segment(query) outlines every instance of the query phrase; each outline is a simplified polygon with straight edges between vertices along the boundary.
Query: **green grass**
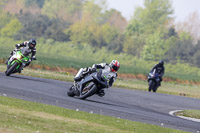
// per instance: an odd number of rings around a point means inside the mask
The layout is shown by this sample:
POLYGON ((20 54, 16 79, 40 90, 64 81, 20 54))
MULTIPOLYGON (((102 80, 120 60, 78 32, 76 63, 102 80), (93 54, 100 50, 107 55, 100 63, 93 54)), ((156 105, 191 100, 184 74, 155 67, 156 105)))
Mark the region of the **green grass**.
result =
MULTIPOLYGON (((75 58, 61 56, 57 56, 44 54, 37 53, 37 60, 32 63, 43 65, 47 65, 53 67, 59 66, 60 67, 65 67, 67 68, 72 67, 78 69, 81 67, 85 67, 93 65, 95 61, 89 61, 81 59, 79 60, 75 58)), ((9 57, 10 53, 13 50, 11 49, 0 49, 0 58, 8 59, 7 58, 9 57)))
MULTIPOLYGON (((23 73, 18 74, 20 73, 15 73, 18 75, 22 75, 41 78, 51 79, 65 81, 73 81, 73 79, 74 75, 72 75, 69 73, 61 72, 57 72, 45 70, 39 70, 41 69, 36 70, 34 69, 26 68, 21 72, 23 73)), ((0 72, 5 72, 6 68, 6 66, 4 65, 0 65, 0 72)))
POLYGON ((181 116, 189 117, 194 118, 200 119, 200 110, 186 110, 178 112, 177 111, 176 115, 181 116))
POLYGON ((84 112, 70 110, 54 106, 48 105, 32 102, 25 101, 17 99, 5 97, 0 96, 0 132, 3 131, 4 133, 11 132, 24 133, 31 132, 54 133, 79 133, 77 132, 84 133, 153 133, 157 132, 168 133, 182 133, 183 131, 171 129, 153 125, 136 122, 101 115, 88 113, 84 112))
MULTIPOLYGON (((53 44, 45 44, 44 40, 39 40, 39 42, 43 44, 41 45, 37 45, 37 61, 34 61, 35 64, 43 65, 47 65, 51 67, 60 67, 80 69, 82 67, 86 67, 91 66, 96 63, 106 62, 109 63, 112 59, 116 59, 120 61, 121 62, 121 66, 119 70, 119 73, 135 74, 140 74, 147 75, 150 70, 154 65, 154 64, 158 62, 149 61, 145 61, 137 58, 130 55, 122 54, 117 55, 107 51, 106 50, 105 48, 99 49, 97 50, 84 44, 80 46, 74 45, 76 44, 71 44, 71 42, 67 43, 56 42, 53 44), (97 52, 92 52, 95 51, 97 52)), ((189 65, 185 64, 178 63, 173 65, 174 64, 167 64, 167 62, 165 66, 166 68, 165 77, 168 77, 174 80, 178 79, 182 80, 186 80, 198 82, 200 81, 200 69, 197 67, 193 67, 189 65)), ((13 50, 15 41, 11 39, 4 39, 0 38, 0 58, 8 59, 7 58, 11 50, 13 50), (5 48, 5 44, 7 44, 6 46, 5 48)))
MULTIPOLYGON (((162 86, 158 88, 157 93, 161 93, 174 95, 190 97, 195 98, 200 98, 200 86, 198 85, 186 85, 174 83, 166 82, 162 82, 162 86)), ((148 86, 147 81, 140 80, 134 79, 118 79, 120 80, 116 80, 115 85, 117 87, 133 89, 138 90, 146 91, 148 90, 148 86)))
MULTIPOLYGON (((65 56, 57 55, 47 54, 37 53, 37 60, 32 63, 36 64, 45 65, 52 67, 59 67, 72 68, 79 69, 83 67, 87 67, 91 66, 96 63, 102 63, 97 60, 85 59, 81 57, 77 58, 65 56)), ((140 68, 139 67, 135 67, 126 65, 121 65, 120 70, 121 73, 125 73, 140 74, 140 73, 147 74, 149 70, 140 68)), ((12 49, 7 49, 3 48, 5 49, 0 49, 0 58, 2 58, 7 59, 12 49)))

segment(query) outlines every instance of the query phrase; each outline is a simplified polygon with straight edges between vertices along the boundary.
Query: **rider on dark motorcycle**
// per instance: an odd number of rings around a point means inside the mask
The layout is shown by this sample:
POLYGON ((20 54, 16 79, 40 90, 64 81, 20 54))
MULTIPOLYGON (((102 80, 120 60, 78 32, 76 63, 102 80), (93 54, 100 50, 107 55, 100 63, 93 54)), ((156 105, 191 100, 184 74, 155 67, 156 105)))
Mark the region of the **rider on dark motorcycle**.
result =
POLYGON ((154 70, 155 68, 156 71, 156 75, 157 73, 159 78, 158 85, 159 86, 161 86, 162 77, 164 74, 165 69, 164 65, 164 61, 162 60, 160 61, 159 62, 159 63, 154 66, 150 72, 151 74, 154 70))
MULTIPOLYGON (((77 74, 74 79, 76 83, 78 81, 79 81, 83 78, 89 73, 95 72, 97 68, 98 69, 102 69, 102 75, 106 76, 109 84, 108 88, 109 86, 110 88, 116 79, 117 77, 117 72, 120 67, 120 63, 116 60, 113 60, 109 63, 111 64, 103 63, 99 64, 95 64, 91 67, 85 68, 81 68, 77 74)), ((105 94, 104 90, 100 90, 97 94, 100 96, 104 96, 105 94)))

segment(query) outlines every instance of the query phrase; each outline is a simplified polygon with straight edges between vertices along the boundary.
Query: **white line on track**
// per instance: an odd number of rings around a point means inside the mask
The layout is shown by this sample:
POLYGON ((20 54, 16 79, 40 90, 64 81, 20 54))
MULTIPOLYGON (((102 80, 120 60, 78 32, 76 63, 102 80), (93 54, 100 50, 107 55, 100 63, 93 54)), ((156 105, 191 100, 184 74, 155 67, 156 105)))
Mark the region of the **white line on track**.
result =
MULTIPOLYGON (((193 118, 189 117, 181 116, 177 116, 178 117, 183 119, 192 120, 190 121, 200 122, 200 119, 193 118)), ((169 113, 170 115, 175 116, 177 115, 174 115, 174 113, 182 111, 183 110, 173 110, 175 111, 170 111, 169 113)))

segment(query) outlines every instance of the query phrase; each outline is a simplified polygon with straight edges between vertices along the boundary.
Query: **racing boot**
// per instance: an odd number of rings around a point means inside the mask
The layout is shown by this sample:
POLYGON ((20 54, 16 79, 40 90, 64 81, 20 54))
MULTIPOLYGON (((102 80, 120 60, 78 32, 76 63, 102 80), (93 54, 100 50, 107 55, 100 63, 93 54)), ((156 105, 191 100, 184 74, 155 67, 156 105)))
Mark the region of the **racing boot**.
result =
POLYGON ((21 72, 26 65, 25 63, 22 63, 22 66, 20 67, 18 72, 21 73, 21 72))
POLYGON ((105 94, 104 90, 99 90, 96 94, 101 97, 103 97, 105 94))
POLYGON ((75 83, 76 82, 81 80, 88 72, 87 68, 83 69, 82 67, 74 78, 75 83))

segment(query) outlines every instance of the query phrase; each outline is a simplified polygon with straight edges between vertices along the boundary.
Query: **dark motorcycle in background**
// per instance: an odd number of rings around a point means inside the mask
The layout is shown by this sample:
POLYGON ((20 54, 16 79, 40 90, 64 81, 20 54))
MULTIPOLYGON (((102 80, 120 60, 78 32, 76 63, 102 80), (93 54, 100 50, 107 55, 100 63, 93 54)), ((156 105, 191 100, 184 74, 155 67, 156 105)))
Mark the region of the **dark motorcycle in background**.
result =
POLYGON ((75 83, 71 86, 72 87, 68 89, 67 94, 68 96, 72 97, 76 96, 80 99, 85 99, 95 94, 100 94, 98 93, 106 88, 108 88, 108 84, 105 76, 102 75, 102 70, 98 71, 97 71, 90 73, 88 73, 81 81, 73 82, 75 83))
POLYGON ((160 79, 157 73, 156 74, 156 69, 154 69, 153 72, 149 73, 148 77, 148 81, 149 89, 148 89, 150 93, 151 91, 156 92, 157 90, 157 89, 159 86, 160 79))

